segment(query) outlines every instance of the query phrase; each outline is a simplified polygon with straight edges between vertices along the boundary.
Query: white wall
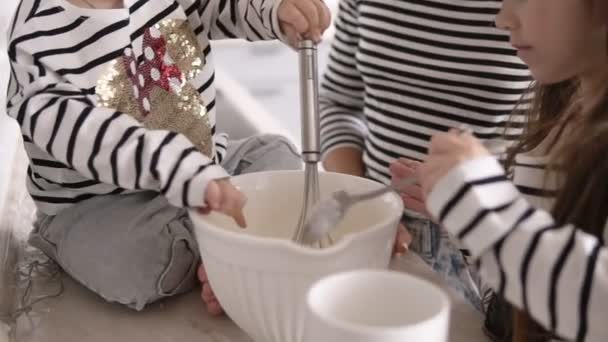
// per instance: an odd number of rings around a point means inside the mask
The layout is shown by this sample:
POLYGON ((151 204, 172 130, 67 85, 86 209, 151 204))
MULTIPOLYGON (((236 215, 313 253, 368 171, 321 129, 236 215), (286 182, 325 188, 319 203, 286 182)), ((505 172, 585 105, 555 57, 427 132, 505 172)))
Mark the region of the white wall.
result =
POLYGON ((18 0, 1 0, 3 4, 0 13, 0 216, 4 211, 4 206, 10 182, 10 174, 12 162, 18 145, 18 128, 15 122, 7 117, 4 110, 5 106, 6 85, 9 73, 8 58, 6 54, 6 32, 15 7, 18 0))
POLYGON ((7 64, 6 64, 8 59, 6 53, 6 33, 15 8, 17 4, 18 0, 1 0, 2 2, 0 13, 0 83, 0 101, 1 106, 0 108, 4 108, 5 90, 5 86, 9 74, 7 64))
MULTIPOLYGON (((7 207, 8 202, 9 186, 13 184, 11 175, 13 162, 18 144, 20 145, 18 130, 16 123, 7 117, 2 109, 4 107, 8 69, 6 52, 6 37, 5 33, 17 0, 1 0, 3 4, 0 13, 0 316, 5 317, 12 309, 14 298, 13 266, 16 259, 16 252, 11 225, 11 215, 7 207)), ((0 320, 0 341, 9 341, 9 327, 0 320)))

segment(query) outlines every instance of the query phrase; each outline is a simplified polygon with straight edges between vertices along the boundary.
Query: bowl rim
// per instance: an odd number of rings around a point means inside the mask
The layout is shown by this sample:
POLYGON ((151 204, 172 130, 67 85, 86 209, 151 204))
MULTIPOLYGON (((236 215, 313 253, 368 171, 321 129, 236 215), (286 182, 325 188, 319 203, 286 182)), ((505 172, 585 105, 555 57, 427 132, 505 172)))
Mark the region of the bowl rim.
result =
POLYGON ((380 334, 397 334, 403 331, 412 329, 413 327, 424 326, 441 317, 447 314, 448 326, 447 328, 449 332, 449 317, 451 309, 451 301, 446 291, 430 281, 414 275, 404 272, 390 270, 368 269, 359 269, 340 272, 329 275, 320 279, 311 285, 306 295, 306 307, 308 312, 314 315, 318 319, 328 322, 332 325, 349 332, 358 332, 369 335, 380 334), (441 304, 441 309, 431 316, 416 323, 408 325, 394 326, 377 326, 361 324, 360 325, 327 315, 319 311, 315 306, 311 305, 312 298, 319 289, 325 282, 334 280, 340 278, 354 276, 373 276, 387 278, 399 278, 420 283, 424 286, 433 289, 441 304))
MULTIPOLYGON (((392 197, 398 208, 396 217, 392 215, 386 215, 386 217, 376 223, 371 227, 360 232, 344 234, 337 242, 328 247, 319 249, 306 246, 297 243, 289 239, 285 239, 242 234, 225 229, 205 219, 204 215, 200 213, 195 209, 188 210, 191 220, 199 222, 206 222, 202 226, 193 221, 195 231, 202 230, 209 231, 224 238, 238 239, 243 242, 250 243, 254 243, 262 247, 265 246, 297 252, 312 257, 333 254, 343 249, 354 241, 365 239, 367 235, 372 235, 390 225, 392 221, 396 219, 399 222, 404 210, 402 199, 395 192, 390 192, 384 195, 392 197)), ((338 175, 351 178, 359 178, 363 181, 381 186, 383 184, 367 178, 333 172, 326 172, 324 171, 319 173, 338 175)), ((259 173, 276 174, 286 174, 303 173, 303 170, 277 170, 275 171, 263 171, 259 173)), ((233 178, 244 178, 256 173, 249 173, 247 174, 233 176, 233 178)))

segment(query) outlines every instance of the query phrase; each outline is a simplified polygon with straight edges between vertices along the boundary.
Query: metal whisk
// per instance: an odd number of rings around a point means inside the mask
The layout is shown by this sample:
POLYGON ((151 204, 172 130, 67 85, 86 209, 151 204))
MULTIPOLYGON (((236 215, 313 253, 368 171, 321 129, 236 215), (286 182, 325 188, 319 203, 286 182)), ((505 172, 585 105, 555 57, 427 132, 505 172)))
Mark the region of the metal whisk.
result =
MULTIPOLYGON (((302 137, 302 158, 305 164, 305 177, 303 206, 297 227, 293 235, 292 240, 302 244, 303 229, 311 210, 319 200, 318 162, 320 161, 320 135, 318 89, 317 48, 313 41, 309 40, 302 40, 298 46, 299 62, 300 88, 301 127, 302 137)), ((313 247, 323 247, 333 244, 329 235, 318 243, 313 247)))

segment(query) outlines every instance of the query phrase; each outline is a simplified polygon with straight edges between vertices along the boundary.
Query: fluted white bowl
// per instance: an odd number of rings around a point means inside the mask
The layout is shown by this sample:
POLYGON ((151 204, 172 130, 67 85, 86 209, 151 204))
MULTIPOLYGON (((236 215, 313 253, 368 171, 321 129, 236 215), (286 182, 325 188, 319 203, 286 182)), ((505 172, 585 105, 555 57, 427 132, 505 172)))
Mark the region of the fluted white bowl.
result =
MULTIPOLYGON (((245 213, 249 228, 241 229, 230 219, 223 215, 215 213, 204 216, 192 211, 190 215, 194 224, 196 236, 211 286, 227 314, 247 333, 257 342, 301 342, 304 328, 305 306, 306 293, 312 284, 325 276, 339 272, 365 268, 387 269, 397 228, 403 209, 402 200, 395 194, 391 193, 354 206, 333 234, 335 242, 330 248, 314 249, 296 244, 289 240, 297 224, 301 208, 304 183, 303 171, 270 171, 236 176, 231 180, 248 198, 245 213)), ((319 173, 321 198, 328 197, 332 192, 345 189, 355 192, 377 189, 381 184, 362 178, 334 173, 319 173)))

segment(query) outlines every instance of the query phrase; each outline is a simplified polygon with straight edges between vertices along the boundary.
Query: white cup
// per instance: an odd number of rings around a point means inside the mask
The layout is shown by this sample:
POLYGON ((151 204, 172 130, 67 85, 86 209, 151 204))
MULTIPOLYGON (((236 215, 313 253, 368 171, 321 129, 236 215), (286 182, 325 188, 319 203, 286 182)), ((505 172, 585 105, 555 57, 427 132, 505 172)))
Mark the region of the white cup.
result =
POLYGON ((450 304, 447 295, 434 284, 404 273, 381 270, 362 270, 340 273, 321 279, 310 288, 307 297, 307 311, 304 338, 305 342, 447 342, 448 336, 450 304))

